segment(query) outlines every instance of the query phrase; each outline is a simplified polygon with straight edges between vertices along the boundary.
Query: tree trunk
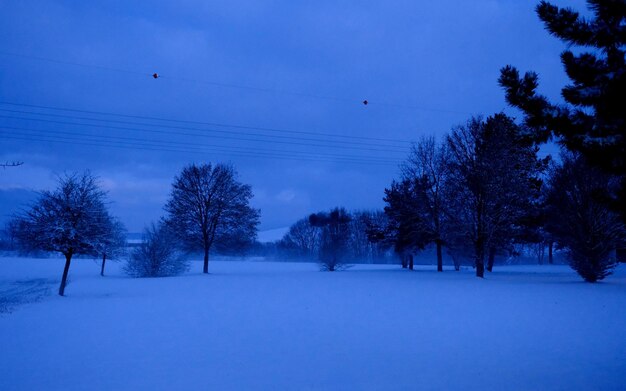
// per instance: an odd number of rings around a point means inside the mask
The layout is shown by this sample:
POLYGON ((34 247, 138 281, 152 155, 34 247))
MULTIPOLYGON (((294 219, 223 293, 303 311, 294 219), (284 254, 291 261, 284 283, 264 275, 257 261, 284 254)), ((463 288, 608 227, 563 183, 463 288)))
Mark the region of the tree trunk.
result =
POLYGON ((484 277, 484 261, 482 260, 478 260, 477 258, 476 265, 476 275, 477 277, 482 278, 484 277))
POLYGON ((106 253, 103 253, 101 268, 101 276, 104 276, 104 272, 106 259, 106 253))
POLYGON ((548 256, 548 260, 549 264, 553 264, 553 242, 554 241, 550 240, 548 246, 548 250, 549 252, 548 256))
POLYGON ((478 239, 475 244, 475 258, 476 276, 480 278, 484 278, 484 267, 485 269, 484 260, 485 255, 484 247, 482 239, 478 239))
POLYGON ((209 248, 206 246, 205 245, 204 252, 204 260, 203 269, 203 273, 208 274, 208 270, 209 254, 209 248))
POLYGON ((493 266, 494 265, 496 249, 494 247, 490 247, 489 250, 488 258, 487 271, 492 272, 493 266))
POLYGON ((410 270, 414 270, 414 257, 411 253, 411 255, 409 255, 409 268, 410 270))
POLYGON ((438 272, 442 272, 443 270, 442 251, 442 245, 441 240, 437 240, 436 242, 437 258, 437 270, 438 272))
POLYGON ((59 289, 59 294, 60 296, 64 296, 64 292, 66 284, 69 269, 72 256, 72 252, 68 252, 70 253, 65 254, 66 260, 64 269, 61 282, 59 289))
POLYGON ((407 258, 406 254, 402 253, 404 254, 401 254, 401 260, 402 268, 407 268, 407 258))

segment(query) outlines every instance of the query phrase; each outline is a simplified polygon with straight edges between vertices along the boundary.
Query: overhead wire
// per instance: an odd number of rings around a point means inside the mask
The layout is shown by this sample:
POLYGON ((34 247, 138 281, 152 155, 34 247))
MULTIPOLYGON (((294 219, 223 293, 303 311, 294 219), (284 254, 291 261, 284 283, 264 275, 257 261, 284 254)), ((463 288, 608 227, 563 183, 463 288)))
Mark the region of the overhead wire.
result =
POLYGON ((239 129, 255 130, 280 133, 303 134, 317 136, 324 136, 350 140, 358 139, 378 142, 383 141, 405 144, 410 143, 412 140, 381 138, 349 135, 343 135, 334 133, 303 131, 284 129, 251 126, 213 122, 185 120, 159 117, 134 115, 119 113, 106 112, 102 111, 84 110, 69 108, 28 104, 3 101, 0 101, 2 105, 18 106, 58 111, 73 112, 98 115, 159 121, 172 123, 176 123, 211 126, 239 129))
POLYGON ((47 119, 28 117, 0 115, 0 118, 58 124, 132 131, 176 135, 183 135, 197 137, 227 139, 231 140, 250 141, 291 145, 316 146, 330 148, 350 149, 377 152, 408 152, 409 146, 404 147, 387 145, 353 142, 349 144, 345 141, 341 141, 307 138, 300 138, 288 136, 281 136, 267 135, 255 133, 237 133, 233 136, 233 132, 213 129, 186 127, 167 125, 141 123, 125 121, 68 116, 55 114, 28 112, 16 110, 8 110, 0 108, 0 111, 15 113, 36 115, 78 120, 86 120, 91 121, 134 125, 148 128, 128 127, 117 126, 102 124, 97 124, 51 120, 47 119), (203 133, 176 132, 152 129, 153 127, 169 129, 187 130, 198 131, 203 133), (320 142, 325 144, 319 144, 288 141, 282 139, 320 142), (235 137, 239 135, 263 137, 266 139, 260 138, 255 138, 235 137), (209 135, 205 133, 217 133, 222 134, 219 136, 209 135), (279 137, 281 140, 275 140, 279 137))
MULTIPOLYGON (((84 140, 56 135, 40 134, 46 131, 35 131, 28 134, 15 135, 13 127, 0 127, 0 133, 5 133, 1 136, 6 139, 31 141, 52 142, 77 145, 84 145, 101 147, 105 146, 110 147, 137 150, 159 151, 163 152, 206 153, 212 152, 225 153, 232 155, 243 157, 257 157, 277 159, 286 159, 304 161, 318 161, 363 164, 397 165, 400 162, 369 160, 344 156, 322 156, 310 155, 299 153, 290 153, 255 151, 242 151, 225 148, 199 147, 190 147, 179 148, 165 147, 168 143, 141 142, 108 140, 92 136, 88 137, 84 140)), ((30 129, 24 129, 26 132, 30 129)))
POLYGON ((116 136, 105 134, 94 134, 64 131, 56 129, 52 131, 44 129, 32 129, 8 126, 1 126, 5 129, 30 132, 43 133, 47 136, 64 135, 68 136, 89 137, 105 140, 116 140, 129 141, 139 143, 155 144, 176 145, 195 147, 207 147, 222 148, 230 150, 261 151, 271 153, 292 153, 296 152, 300 155, 307 155, 338 158, 351 158, 366 161, 391 161, 387 158, 369 156, 347 155, 338 155, 319 152, 293 151, 269 150, 256 148, 252 149, 244 147, 234 146, 229 146, 210 144, 203 144, 166 140, 146 140, 141 138, 131 137, 116 136))

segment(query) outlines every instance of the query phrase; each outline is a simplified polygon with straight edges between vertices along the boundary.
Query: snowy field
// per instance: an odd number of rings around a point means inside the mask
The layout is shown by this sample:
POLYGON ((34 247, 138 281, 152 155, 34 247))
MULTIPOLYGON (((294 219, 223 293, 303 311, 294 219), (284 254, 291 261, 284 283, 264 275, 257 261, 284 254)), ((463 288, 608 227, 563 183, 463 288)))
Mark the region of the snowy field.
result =
POLYGON ((99 277, 99 268, 92 260, 77 260, 73 263, 65 298, 55 295, 64 262, 60 259, 0 258, 0 390, 414 390, 437 389, 474 390, 626 390, 626 266, 600 284, 586 284, 566 266, 500 266, 484 280, 477 280, 470 270, 437 274, 431 265, 410 273, 396 265, 358 266, 338 273, 320 273, 314 264, 231 261, 211 262, 209 275, 200 275, 201 263, 195 262, 186 276, 152 279, 131 279, 122 275, 119 264, 110 263, 107 277, 99 277))

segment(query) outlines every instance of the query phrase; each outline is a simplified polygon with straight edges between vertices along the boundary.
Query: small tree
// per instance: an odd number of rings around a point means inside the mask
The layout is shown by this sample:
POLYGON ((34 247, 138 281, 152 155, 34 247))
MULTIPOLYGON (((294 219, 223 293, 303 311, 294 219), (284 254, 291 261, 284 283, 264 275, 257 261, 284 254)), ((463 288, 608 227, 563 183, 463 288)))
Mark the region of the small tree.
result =
POLYGON ((320 245, 320 227, 313 226, 309 220, 309 218, 302 218, 292 225, 279 243, 280 247, 297 256, 305 258, 311 258, 318 254, 320 245))
POLYGON ((434 240, 433 232, 429 228, 427 212, 424 207, 427 185, 427 179, 422 177, 414 177, 410 179, 405 179, 400 182, 393 181, 390 188, 385 190, 384 200, 387 204, 384 209, 388 219, 388 224, 382 234, 386 241, 392 242, 395 253, 401 258, 403 268, 413 269, 413 257, 416 252, 424 249, 426 245, 434 240))
POLYGON ((253 242, 259 219, 259 211, 250 207, 249 202, 253 195, 250 185, 242 184, 236 180, 237 174, 233 167, 221 164, 214 165, 208 164, 199 165, 193 164, 184 168, 174 181, 170 198, 164 208, 168 214, 166 221, 174 235, 181 240, 188 250, 202 249, 204 253, 203 273, 208 273, 209 253, 216 239, 229 237, 229 233, 244 234, 253 242))
POLYGON ((124 269, 126 273, 134 277, 160 277, 177 275, 185 272, 188 268, 188 263, 183 252, 177 249, 175 237, 168 227, 162 223, 154 224, 154 223, 147 227, 144 231, 141 245, 132 252, 124 269))
POLYGON ((350 229, 349 224, 351 217, 344 208, 335 208, 329 213, 319 213, 310 215, 309 220, 311 225, 317 227, 321 227, 320 262, 321 268, 325 271, 335 271, 345 267, 344 257, 346 252, 350 234, 350 229))
POLYGON ((59 289, 59 295, 63 296, 72 257, 76 255, 97 255, 100 247, 108 236, 111 217, 108 213, 105 206, 105 194, 99 187, 95 179, 88 171, 81 175, 77 174, 68 175, 59 178, 57 190, 51 191, 43 191, 38 200, 31 208, 15 218, 15 223, 11 225, 15 231, 14 235, 22 249, 29 251, 42 251, 61 252, 65 257, 65 265, 59 289))
POLYGON ((582 156, 563 154, 562 165, 554 168, 549 182, 548 207, 552 216, 558 216, 558 220, 548 226, 558 243, 567 249, 570 266, 588 282, 595 282, 609 275, 616 264, 616 260, 613 255, 614 250, 625 244, 626 230, 617 213, 608 208, 606 201, 618 187, 618 179, 605 174, 596 168, 589 167, 582 156))
POLYGON ((107 233, 101 242, 98 244, 97 249, 98 253, 102 256, 101 269, 101 276, 104 276, 105 264, 107 259, 115 258, 123 255, 126 248, 126 231, 124 226, 118 219, 109 219, 107 229, 107 233))

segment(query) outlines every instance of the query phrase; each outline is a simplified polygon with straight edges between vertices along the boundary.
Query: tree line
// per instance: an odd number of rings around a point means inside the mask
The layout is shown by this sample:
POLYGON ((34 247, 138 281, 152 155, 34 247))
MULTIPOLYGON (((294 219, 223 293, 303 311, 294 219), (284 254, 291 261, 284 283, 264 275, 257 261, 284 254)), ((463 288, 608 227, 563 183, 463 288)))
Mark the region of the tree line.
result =
POLYGON ((410 155, 402 168, 402 175, 385 190, 385 223, 374 225, 369 231, 370 240, 391 246, 401 259, 403 266, 412 265, 413 254, 433 244, 437 252, 437 270, 441 271, 444 246, 458 267, 460 257, 471 257, 478 277, 492 270, 496 254, 511 248, 516 243, 537 244, 540 248, 549 247, 549 260, 555 245, 565 250, 571 266, 587 281, 594 282, 610 274, 620 256, 624 260, 626 241, 626 109, 626 71, 624 23, 626 19, 626 5, 623 1, 588 0, 592 17, 584 18, 574 10, 555 6, 542 0, 535 10, 549 33, 566 43, 568 49, 561 54, 561 59, 571 83, 562 89, 563 104, 555 104, 536 92, 539 83, 537 73, 527 71, 523 76, 511 65, 502 68, 498 82, 504 88, 506 101, 525 115, 521 124, 500 112, 487 118, 474 117, 454 129, 440 141, 427 137, 414 144, 410 155), (559 160, 541 159, 537 156, 540 145, 551 140, 560 145, 562 152, 559 160))
MULTIPOLYGON (((255 240, 260 212, 249 205, 252 194, 250 186, 239 182, 234 167, 222 164, 191 164, 183 169, 174 179, 170 196, 164 208, 166 215, 146 228, 140 245, 130 253, 125 269, 128 274, 139 277, 176 275, 188 269, 188 254, 200 250, 203 254, 203 273, 208 273, 209 256, 211 249, 217 245, 232 248, 248 245, 255 240)), ((58 294, 63 297, 73 256, 102 256, 101 271, 103 276, 107 258, 121 255, 126 247, 125 229, 121 223, 109 213, 105 192, 98 186, 97 179, 89 172, 64 175, 58 178, 58 185, 55 190, 41 192, 37 201, 29 208, 14 217, 8 225, 8 229, 19 250, 26 253, 37 251, 61 253, 66 259, 58 294)))
MULTIPOLYGON (((587 281, 595 282, 609 275, 626 246, 626 115, 622 102, 626 102, 626 37, 623 33, 626 7, 623 1, 589 0, 592 18, 582 18, 575 10, 559 8, 541 0, 537 13, 550 33, 569 45, 560 57, 572 83, 562 88, 563 104, 555 104, 536 92, 539 78, 533 71, 521 75, 514 66, 502 67, 499 80, 509 104, 524 113, 521 123, 502 113, 469 119, 440 139, 425 137, 414 143, 399 177, 385 190, 385 212, 348 213, 343 207, 313 214, 295 223, 278 245, 282 252, 317 257, 326 271, 340 270, 351 258, 374 257, 393 250, 405 267, 412 268, 414 255, 432 245, 436 250, 437 271, 443 271, 443 252, 449 253, 458 271, 462 259, 470 259, 478 277, 493 269, 497 254, 511 250, 518 243, 535 244, 542 248, 560 248, 566 251, 570 265, 587 281), (540 146, 551 139, 563 148, 559 159, 539 158, 540 146)), ((250 186, 239 182, 234 167, 221 164, 190 164, 175 177, 163 218, 147 227, 142 244, 131 253, 126 269, 133 276, 155 276, 177 274, 187 268, 186 255, 194 250, 203 253, 203 273, 207 273, 211 249, 234 251, 251 246, 255 240, 260 212, 249 205, 252 194, 250 186)), ((32 206, 15 217, 9 224, 10 233, 23 251, 51 251, 63 254, 66 261, 58 294, 63 295, 72 258, 75 254, 102 257, 101 275, 109 258, 118 255, 124 238, 124 226, 108 212, 106 195, 89 172, 60 177, 55 191, 44 191, 32 206)))

